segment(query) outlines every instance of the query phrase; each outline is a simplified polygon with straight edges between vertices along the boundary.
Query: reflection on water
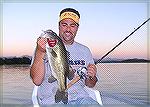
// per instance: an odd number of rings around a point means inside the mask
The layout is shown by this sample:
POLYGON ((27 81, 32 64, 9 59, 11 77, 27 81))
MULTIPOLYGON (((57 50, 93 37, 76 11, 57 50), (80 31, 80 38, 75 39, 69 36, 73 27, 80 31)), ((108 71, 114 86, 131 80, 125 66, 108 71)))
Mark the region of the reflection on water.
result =
MULTIPOLYGON (((148 64, 144 63, 132 64, 128 64, 116 63, 112 64, 108 63, 110 64, 99 64, 97 65, 98 71, 99 81, 95 87, 94 88, 100 91, 101 91, 102 99, 104 104, 118 104, 122 102, 126 104, 147 104, 148 92, 147 85, 148 81, 147 71, 148 73, 148 64), (119 102, 114 102, 112 101, 117 101, 119 102)), ((6 104, 32 104, 31 97, 33 86, 33 84, 30 78, 29 67, 29 65, 6 65, 4 66, 0 66, 0 72, 1 74, 3 70, 3 103, 6 104)))

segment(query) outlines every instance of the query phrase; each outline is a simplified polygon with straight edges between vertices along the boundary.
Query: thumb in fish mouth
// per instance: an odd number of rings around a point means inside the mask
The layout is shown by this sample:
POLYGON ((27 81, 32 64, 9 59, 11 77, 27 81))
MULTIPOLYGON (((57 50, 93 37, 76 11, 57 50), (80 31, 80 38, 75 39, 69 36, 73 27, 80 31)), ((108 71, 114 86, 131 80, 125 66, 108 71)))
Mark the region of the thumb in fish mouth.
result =
POLYGON ((68 75, 68 79, 71 80, 74 78, 74 74, 76 71, 77 70, 73 69, 70 65, 68 75))

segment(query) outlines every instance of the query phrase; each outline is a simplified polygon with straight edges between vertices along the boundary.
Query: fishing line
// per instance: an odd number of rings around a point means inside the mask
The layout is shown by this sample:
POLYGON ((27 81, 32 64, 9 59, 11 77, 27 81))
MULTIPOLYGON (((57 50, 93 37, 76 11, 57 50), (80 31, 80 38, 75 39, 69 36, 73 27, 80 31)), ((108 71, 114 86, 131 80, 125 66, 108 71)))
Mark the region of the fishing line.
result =
POLYGON ((132 32, 120 42, 114 47, 109 51, 100 59, 95 62, 95 64, 97 64, 101 62, 104 58, 114 50, 121 44, 126 40, 132 35, 140 28, 150 20, 150 18, 149 18, 144 22, 132 32))

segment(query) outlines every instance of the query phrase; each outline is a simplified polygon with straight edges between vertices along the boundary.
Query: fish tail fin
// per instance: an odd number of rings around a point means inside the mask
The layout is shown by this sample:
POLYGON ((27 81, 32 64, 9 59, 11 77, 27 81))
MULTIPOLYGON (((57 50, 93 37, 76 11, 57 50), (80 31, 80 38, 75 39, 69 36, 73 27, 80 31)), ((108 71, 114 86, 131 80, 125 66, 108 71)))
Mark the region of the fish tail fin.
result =
POLYGON ((63 95, 62 102, 65 104, 69 103, 68 102, 68 92, 63 92, 64 94, 63 95))
POLYGON ((68 93, 64 91, 57 90, 55 97, 55 102, 58 103, 61 101, 65 104, 69 103, 68 102, 68 93))

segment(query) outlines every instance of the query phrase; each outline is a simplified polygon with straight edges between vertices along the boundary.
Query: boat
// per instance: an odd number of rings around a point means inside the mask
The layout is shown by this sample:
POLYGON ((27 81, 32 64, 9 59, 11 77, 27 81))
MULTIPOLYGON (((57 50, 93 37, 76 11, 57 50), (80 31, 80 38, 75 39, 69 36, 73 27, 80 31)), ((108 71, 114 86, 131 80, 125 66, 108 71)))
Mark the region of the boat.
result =
MULTIPOLYGON (((103 105, 102 102, 101 95, 99 91, 91 88, 88 88, 86 85, 84 88, 91 98, 98 102, 101 106, 103 105)), ((32 92, 32 99, 33 107, 40 107, 38 102, 37 95, 38 87, 40 87, 35 85, 32 92)))

